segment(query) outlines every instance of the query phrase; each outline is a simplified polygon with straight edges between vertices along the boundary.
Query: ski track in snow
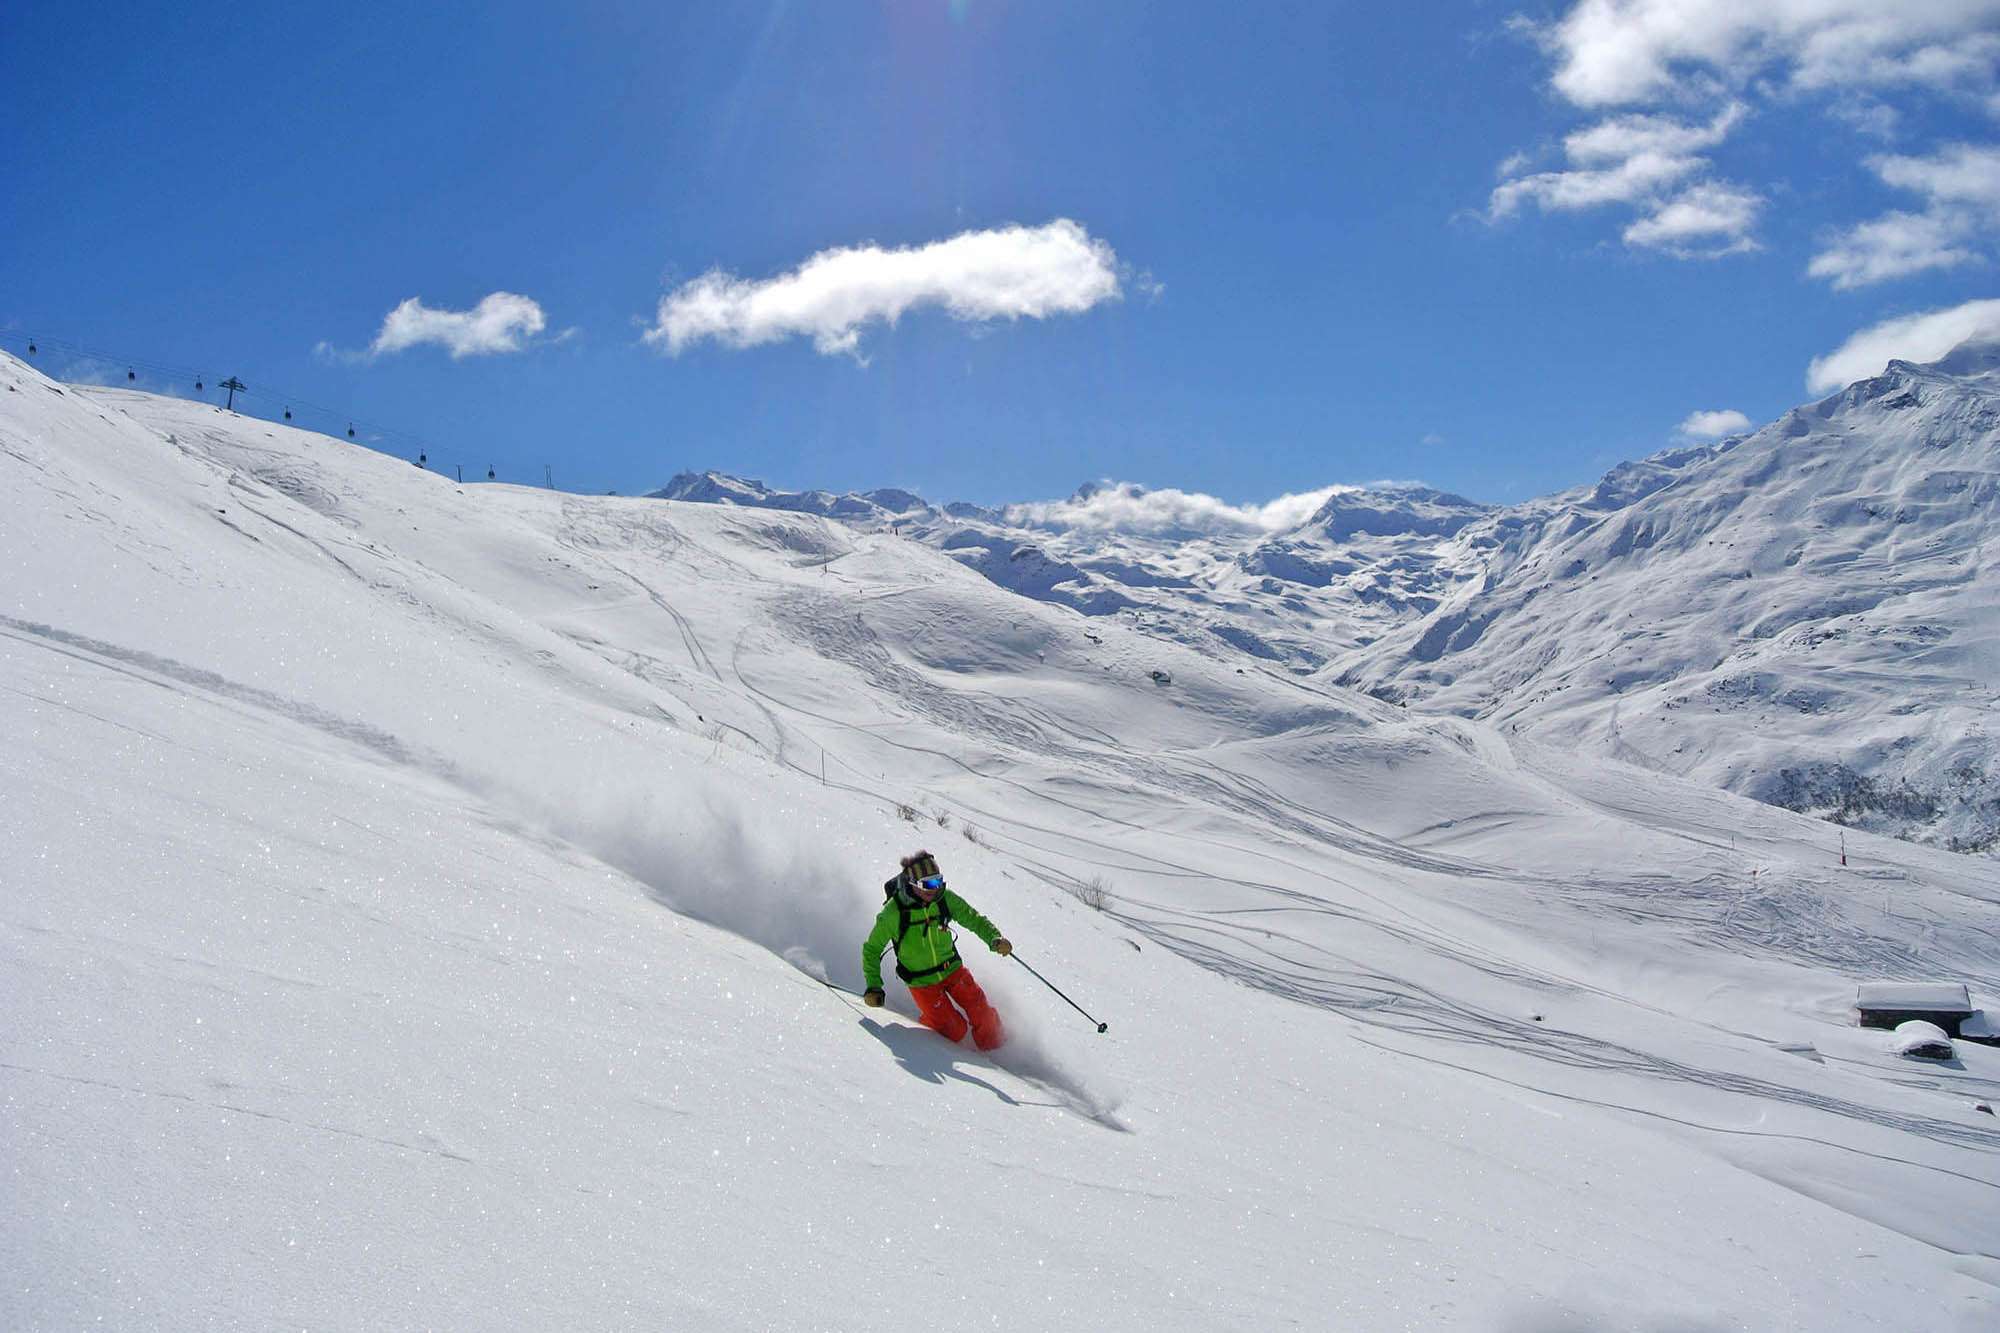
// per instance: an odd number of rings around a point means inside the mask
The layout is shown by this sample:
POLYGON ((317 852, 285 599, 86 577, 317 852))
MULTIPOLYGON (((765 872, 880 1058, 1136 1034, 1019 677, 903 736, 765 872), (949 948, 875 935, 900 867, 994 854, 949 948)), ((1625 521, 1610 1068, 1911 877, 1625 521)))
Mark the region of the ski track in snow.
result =
POLYGON ((395 737, 366 724, 338 716, 309 703, 288 698, 271 691, 230 680, 214 672, 140 650, 113 644, 0 614, 0 635, 27 642, 167 690, 183 685, 209 696, 274 715, 310 728, 338 741, 367 750, 383 762, 401 767, 425 769, 450 782, 456 778, 451 763, 435 756, 417 756, 395 737))
MULTIPOLYGON (((1772 1100, 1952 1145, 2000 1151, 2000 1132, 1904 1115, 1774 1082, 1664 1059, 1636 1049, 1450 1001, 1405 980, 1377 973, 1259 965, 1244 960, 1243 936, 1274 937, 1268 926, 1215 922, 1180 924, 1114 910, 1110 915, 1190 960, 1246 984, 1405 1035, 1489 1047, 1570 1068, 1632 1074, 1722 1093, 1772 1100), (1239 947, 1213 947, 1199 937, 1219 932, 1239 947)), ((1643 925, 1675 923, 1700 942, 1787 959, 1808 959, 1832 969, 1898 975, 1922 968, 1919 952, 1867 930, 1823 925, 1827 901, 1803 889, 1786 894, 1739 889, 1716 874, 1692 883, 1673 877, 1638 874, 1615 884, 1594 877, 1539 882, 1567 902, 1643 925), (1700 910, 1719 901, 1730 909, 1721 916, 1700 910)), ((948 694, 893 663, 859 620, 851 631, 811 612, 814 599, 802 594, 780 607, 779 622, 793 625, 818 656, 851 664, 887 695, 915 708, 942 731, 985 735, 993 745, 1031 753, 1070 770, 1095 765, 1095 751, 1002 711, 1020 704, 983 695, 977 705, 948 694)), ((1296 835, 1366 854, 1380 851, 1381 839, 1329 837, 1324 826, 1287 816, 1298 807, 1271 793, 1259 800, 1214 798, 1227 784, 1220 779, 1190 783, 1166 767, 1123 755, 1109 776, 1166 794, 1229 808, 1296 835)), ((1230 876, 1228 883, 1287 899, 1289 907, 1230 910, 1234 913, 1304 912, 1357 922, 1421 945, 1432 953, 1499 979, 1561 991, 1574 984, 1455 946, 1434 932, 1409 931, 1277 885, 1230 876)), ((1469 864, 1399 854, 1379 858, 1412 868, 1476 877, 1506 873, 1469 864)), ((1748 1133, 1622 1103, 1591 1102, 1703 1131, 1748 1133)), ((2000 1184, 1936 1166, 1873 1154, 1882 1159, 1939 1172, 1991 1190, 2000 1184)), ((740 642, 733 666, 737 680, 773 707, 790 707, 744 677, 740 642)), ((978 773, 950 754, 888 739, 895 749, 933 754, 978 773)), ((1042 802, 1082 809, 1040 790, 1001 778, 1042 802)), ((1775 1134, 1850 1152, 1824 1138, 1775 1134)), ((800 708, 812 720, 852 725, 800 708)))

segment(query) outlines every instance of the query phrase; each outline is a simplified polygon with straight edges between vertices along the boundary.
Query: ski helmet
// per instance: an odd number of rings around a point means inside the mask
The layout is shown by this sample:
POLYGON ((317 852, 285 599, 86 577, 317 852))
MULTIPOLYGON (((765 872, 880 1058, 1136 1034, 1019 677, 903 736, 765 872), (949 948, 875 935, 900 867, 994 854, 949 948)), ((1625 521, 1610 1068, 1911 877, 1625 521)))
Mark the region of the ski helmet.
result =
POLYGON ((903 877, 913 894, 926 901, 936 897, 944 887, 942 872, 935 858, 927 851, 921 850, 902 860, 903 877))

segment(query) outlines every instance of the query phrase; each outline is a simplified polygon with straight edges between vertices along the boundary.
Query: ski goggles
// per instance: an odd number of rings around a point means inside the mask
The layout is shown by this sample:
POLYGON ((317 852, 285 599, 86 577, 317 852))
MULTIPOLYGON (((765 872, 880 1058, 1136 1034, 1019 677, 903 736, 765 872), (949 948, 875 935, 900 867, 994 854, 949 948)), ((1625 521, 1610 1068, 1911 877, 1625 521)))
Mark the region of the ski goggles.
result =
POLYGON ((914 889, 919 895, 928 898, 933 897, 942 892, 945 886, 945 879, 940 875, 934 875, 921 878, 915 882, 914 889))

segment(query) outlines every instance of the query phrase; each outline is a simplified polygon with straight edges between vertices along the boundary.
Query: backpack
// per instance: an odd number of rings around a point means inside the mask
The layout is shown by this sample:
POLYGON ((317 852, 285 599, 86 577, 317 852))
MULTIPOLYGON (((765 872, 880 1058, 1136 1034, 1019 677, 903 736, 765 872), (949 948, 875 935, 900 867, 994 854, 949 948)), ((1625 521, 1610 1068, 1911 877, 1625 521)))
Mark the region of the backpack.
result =
MULTIPOLYGON (((898 911, 898 929, 895 944, 898 954, 895 969, 898 976, 907 983, 916 974, 904 967, 900 960, 900 944, 910 927, 910 904, 898 891, 903 879, 899 874, 885 882, 885 901, 892 900, 896 903, 898 911)), ((949 930, 951 923, 950 908, 945 895, 941 892, 933 904, 937 909, 937 924, 949 930)))

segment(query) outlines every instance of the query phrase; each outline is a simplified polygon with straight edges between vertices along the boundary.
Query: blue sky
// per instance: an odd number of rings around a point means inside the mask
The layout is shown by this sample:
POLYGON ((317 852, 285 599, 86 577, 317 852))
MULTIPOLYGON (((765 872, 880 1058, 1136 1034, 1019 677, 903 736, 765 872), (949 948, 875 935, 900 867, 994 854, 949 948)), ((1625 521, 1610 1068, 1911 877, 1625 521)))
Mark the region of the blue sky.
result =
MULTIPOLYGON (((900 487, 983 502, 1052 497, 1104 476, 1252 501, 1333 483, 1404 477, 1503 502, 1556 489, 1673 442, 1690 413, 1739 412, 1757 423, 1808 397, 1808 367, 1864 334, 1819 376, 2000 322, 1992 262, 2000 211, 1995 0, 1790 0, 1782 6, 1591 0, 1536 6, 1022 4, 900 3, 183 7, 79 12, 31 5, 10 16, 0 67, 11 110, 0 130, 0 326, 113 353, 101 366, 51 343, 38 360, 56 373, 123 375, 126 358, 250 382, 249 410, 277 413, 271 388, 358 418, 387 449, 426 439, 433 462, 584 490, 646 490, 685 468, 718 468, 792 487, 900 487), (825 251, 873 245, 879 250, 797 272, 825 251)), ((185 376, 146 369, 141 383, 192 393, 185 376)))

